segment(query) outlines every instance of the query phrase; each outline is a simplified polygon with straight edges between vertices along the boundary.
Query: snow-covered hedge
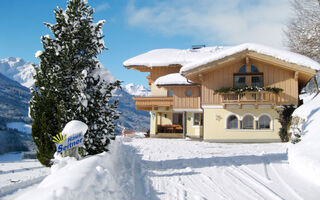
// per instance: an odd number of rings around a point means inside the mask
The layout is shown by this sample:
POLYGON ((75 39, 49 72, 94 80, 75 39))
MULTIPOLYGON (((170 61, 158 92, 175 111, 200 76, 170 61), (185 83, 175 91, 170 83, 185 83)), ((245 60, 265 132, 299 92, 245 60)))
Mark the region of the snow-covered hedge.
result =
POLYGON ((290 165, 304 176, 308 178, 312 181, 320 185, 320 144, 319 146, 320 140, 320 94, 313 99, 305 103, 295 110, 292 116, 305 120, 304 124, 301 124, 299 128, 301 131, 301 142, 294 144, 290 145, 288 151, 289 161, 290 165))

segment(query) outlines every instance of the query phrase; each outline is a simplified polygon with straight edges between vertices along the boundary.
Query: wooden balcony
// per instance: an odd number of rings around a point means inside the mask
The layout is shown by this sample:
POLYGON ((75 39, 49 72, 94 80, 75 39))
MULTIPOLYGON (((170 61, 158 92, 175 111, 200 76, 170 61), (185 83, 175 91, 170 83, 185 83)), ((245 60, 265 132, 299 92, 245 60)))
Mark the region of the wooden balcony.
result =
POLYGON ((221 94, 221 103, 225 106, 229 104, 235 104, 240 105, 240 107, 245 104, 248 105, 270 105, 274 106, 277 105, 278 101, 278 94, 277 94, 270 92, 262 91, 260 92, 245 92, 241 94, 231 93, 225 94, 221 94))
POLYGON ((136 109, 139 110, 150 111, 153 109, 151 108, 165 107, 169 109, 169 108, 173 106, 173 97, 136 97, 132 99, 136 101, 136 109))

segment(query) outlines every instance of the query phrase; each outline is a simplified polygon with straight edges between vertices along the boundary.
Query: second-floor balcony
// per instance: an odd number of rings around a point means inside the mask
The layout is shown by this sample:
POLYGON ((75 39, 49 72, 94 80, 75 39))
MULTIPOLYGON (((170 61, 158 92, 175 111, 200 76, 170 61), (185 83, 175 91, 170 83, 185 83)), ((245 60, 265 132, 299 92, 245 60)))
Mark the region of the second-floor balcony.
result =
POLYGON ((277 94, 270 92, 265 91, 262 91, 258 92, 244 92, 239 94, 237 93, 233 93, 221 94, 221 103, 224 105, 233 104, 244 105, 242 104, 260 105, 264 104, 265 105, 270 105, 274 106, 277 105, 277 102, 279 94, 277 94))
POLYGON ((136 97, 132 99, 136 101, 136 109, 139 110, 151 111, 153 107, 154 108, 156 109, 159 107, 165 107, 169 109, 169 108, 173 106, 173 97, 136 97))

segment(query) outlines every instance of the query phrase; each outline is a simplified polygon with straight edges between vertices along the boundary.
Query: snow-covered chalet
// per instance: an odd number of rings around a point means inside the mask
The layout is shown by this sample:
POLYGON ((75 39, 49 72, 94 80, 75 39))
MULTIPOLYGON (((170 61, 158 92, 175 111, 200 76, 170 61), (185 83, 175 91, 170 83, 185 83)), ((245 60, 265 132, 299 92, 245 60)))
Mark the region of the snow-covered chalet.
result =
POLYGON ((150 111, 150 137, 184 137, 199 138, 219 142, 271 142, 280 141, 279 130, 281 126, 278 120, 279 116, 277 110, 281 109, 283 105, 298 105, 299 99, 298 95, 301 90, 320 68, 320 64, 305 56, 288 51, 276 49, 262 45, 245 43, 241 45, 229 47, 211 47, 197 46, 193 48, 184 50, 176 49, 156 49, 129 59, 123 63, 126 68, 149 73, 147 77, 151 91, 151 96, 145 97, 135 97, 137 110, 150 111))

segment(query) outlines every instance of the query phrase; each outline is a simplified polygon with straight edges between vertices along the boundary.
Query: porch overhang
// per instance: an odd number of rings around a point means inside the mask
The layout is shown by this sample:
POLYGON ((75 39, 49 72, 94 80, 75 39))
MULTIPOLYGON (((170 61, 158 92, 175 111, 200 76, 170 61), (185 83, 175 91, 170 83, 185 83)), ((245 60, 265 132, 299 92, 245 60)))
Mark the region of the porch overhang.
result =
POLYGON ((173 97, 136 97, 132 99, 136 101, 136 109, 139 110, 150 111, 153 109, 157 109, 160 107, 164 107, 168 109, 172 107, 173 105, 173 97))

